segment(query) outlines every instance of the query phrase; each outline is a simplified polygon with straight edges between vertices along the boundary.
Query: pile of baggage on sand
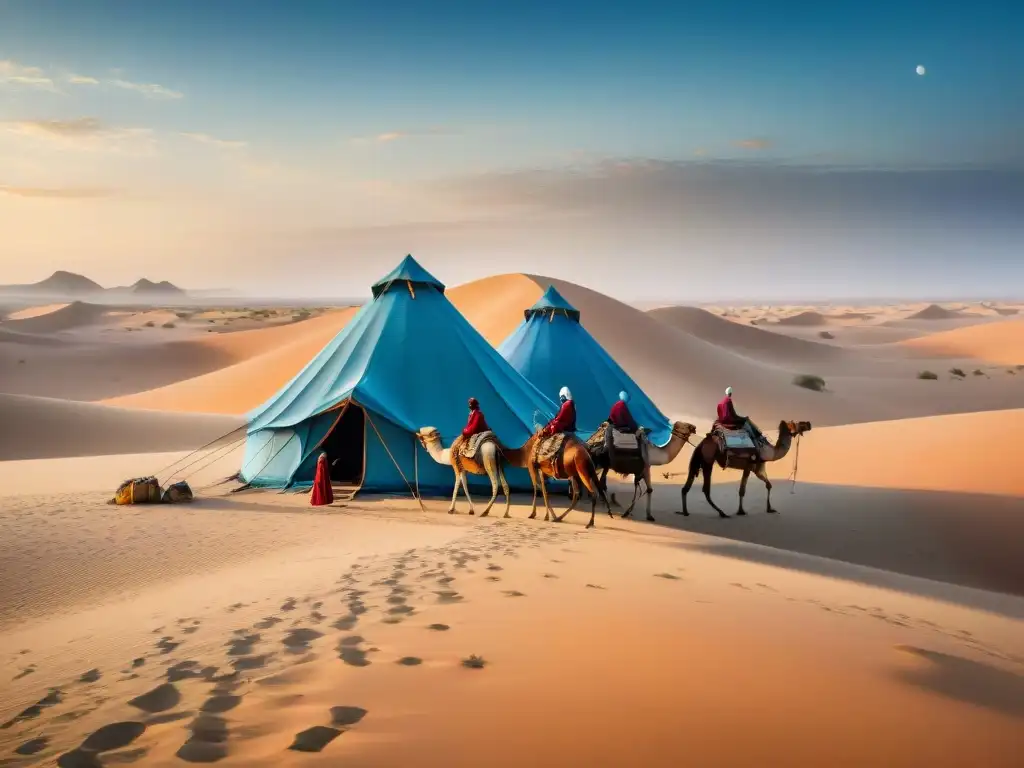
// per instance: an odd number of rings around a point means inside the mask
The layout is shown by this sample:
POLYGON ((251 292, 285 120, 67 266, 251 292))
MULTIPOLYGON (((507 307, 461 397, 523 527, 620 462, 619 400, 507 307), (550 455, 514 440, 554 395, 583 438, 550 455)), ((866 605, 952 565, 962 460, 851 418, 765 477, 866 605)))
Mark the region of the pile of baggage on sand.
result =
POLYGON ((119 486, 113 498, 107 503, 121 505, 191 502, 194 498, 193 493, 187 482, 180 481, 162 489, 156 477, 145 477, 126 480, 119 486))

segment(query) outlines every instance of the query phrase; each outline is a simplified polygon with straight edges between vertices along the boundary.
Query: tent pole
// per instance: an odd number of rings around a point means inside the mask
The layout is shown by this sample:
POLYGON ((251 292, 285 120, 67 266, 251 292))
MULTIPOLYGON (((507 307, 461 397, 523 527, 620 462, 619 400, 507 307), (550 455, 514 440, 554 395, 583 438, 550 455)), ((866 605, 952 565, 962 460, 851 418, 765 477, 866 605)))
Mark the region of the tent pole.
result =
POLYGON ((422 511, 427 511, 418 495, 414 490, 402 471, 399 464, 395 459, 386 442, 371 418, 368 411, 364 408, 364 413, 367 420, 373 428, 378 438, 381 442, 393 463, 409 489, 411 493, 417 501, 422 511))

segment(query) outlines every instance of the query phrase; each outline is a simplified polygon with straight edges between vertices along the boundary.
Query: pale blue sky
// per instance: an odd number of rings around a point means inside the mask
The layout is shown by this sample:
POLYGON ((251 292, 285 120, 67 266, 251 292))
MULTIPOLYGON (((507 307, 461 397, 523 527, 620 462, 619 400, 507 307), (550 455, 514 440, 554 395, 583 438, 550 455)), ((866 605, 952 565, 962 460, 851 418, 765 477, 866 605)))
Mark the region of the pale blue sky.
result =
POLYGON ((57 268, 75 269, 110 284, 142 274, 198 287, 213 284, 263 291, 284 285, 293 293, 357 294, 409 251, 450 284, 502 270, 546 272, 634 298, 668 298, 989 293, 1024 284, 1024 99, 1020 98, 1024 56, 1014 31, 1024 27, 1024 14, 1016 2, 937 4, 904 0, 875 6, 845 1, 815 6, 790 0, 687 6, 676 3, 489 3, 218 2, 0 1, 0 226, 5 231, 0 282, 36 281, 57 268))

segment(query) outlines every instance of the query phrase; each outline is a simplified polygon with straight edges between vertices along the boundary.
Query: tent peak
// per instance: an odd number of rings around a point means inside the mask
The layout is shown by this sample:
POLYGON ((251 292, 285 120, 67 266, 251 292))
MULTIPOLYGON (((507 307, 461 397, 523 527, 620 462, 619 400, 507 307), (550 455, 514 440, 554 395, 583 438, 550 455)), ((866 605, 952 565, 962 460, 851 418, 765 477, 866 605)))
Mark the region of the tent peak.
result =
POLYGON ((547 315, 551 317, 555 315, 563 315, 579 323, 581 313, 564 298, 553 285, 549 285, 542 297, 532 306, 524 311, 524 316, 528 320, 537 315, 547 315))
POLYGON ((393 270, 373 284, 371 289, 374 298, 378 297, 396 283, 414 286, 429 286, 443 294, 446 286, 438 280, 419 264, 412 255, 407 255, 393 270))

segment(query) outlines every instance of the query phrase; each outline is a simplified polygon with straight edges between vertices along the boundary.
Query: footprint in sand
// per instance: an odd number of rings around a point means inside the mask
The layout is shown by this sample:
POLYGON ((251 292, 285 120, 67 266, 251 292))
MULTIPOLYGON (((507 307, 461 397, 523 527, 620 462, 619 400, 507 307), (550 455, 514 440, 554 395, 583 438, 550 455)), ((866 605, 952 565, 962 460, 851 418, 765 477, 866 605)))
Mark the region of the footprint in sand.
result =
POLYGON ((555 574, 547 573, 543 573, 543 578, 550 579, 555 579, 560 578, 555 574))
POLYGON ((36 672, 37 670, 34 664, 29 666, 25 667, 12 679, 16 681, 28 676, 36 672))
POLYGON ((160 653, 163 655, 169 654, 178 647, 179 647, 180 643, 174 641, 172 636, 164 636, 157 642, 155 647, 159 649, 160 653))
POLYGON ((508 597, 518 597, 525 596, 525 594, 517 590, 506 590, 502 593, 508 597))
POLYGON ((7 729, 20 722, 38 717, 44 709, 54 706, 63 701, 63 692, 59 689, 52 689, 47 695, 34 704, 26 708, 13 718, 2 725, 0 725, 0 729, 7 729))
POLYGON ((489 576, 484 578, 486 579, 484 580, 491 582, 497 582, 501 580, 501 578, 497 576, 489 576))
MULTIPOLYGON (((227 656, 245 656, 249 655, 253 652, 255 644, 261 640, 261 635, 257 633, 252 634, 242 634, 233 638, 226 644, 228 648, 227 656)), ((236 633, 240 632, 244 633, 244 630, 236 630, 236 633)))
POLYGON ((29 756, 37 754, 47 747, 49 743, 49 738, 44 736, 29 740, 18 746, 14 751, 15 754, 22 756, 29 756))
POLYGON ((372 663, 367 659, 367 652, 359 647, 364 643, 364 639, 360 636, 354 635, 342 639, 338 645, 339 658, 345 663, 351 666, 362 667, 368 666, 372 663))
POLYGON ((295 609, 297 605, 297 601, 293 598, 289 598, 280 606, 280 610, 285 611, 291 611, 295 609))
POLYGON ((421 658, 412 656, 406 656, 398 659, 396 663, 403 666, 416 666, 420 665, 424 662, 421 658))
POLYGON ((200 763, 206 763, 215 762, 227 756, 228 752, 225 744, 228 736, 227 722, 222 718, 207 714, 198 716, 189 726, 191 736, 175 754, 178 758, 187 762, 200 763))
POLYGON ((751 591, 749 587, 741 583, 737 583, 733 582, 735 583, 730 583, 730 587, 731 586, 748 591, 751 591))
POLYGON ((358 621, 358 616, 350 613, 349 615, 341 617, 334 622, 331 626, 335 629, 343 631, 350 631, 354 628, 358 621))
POLYGON ((441 623, 435 623, 426 627, 430 630, 437 631, 446 631, 450 629, 449 625, 441 623))
POLYGON ((132 668, 137 668, 143 666, 146 662, 145 658, 139 657, 132 660, 132 668))
POLYGON ((456 591, 452 590, 443 590, 434 592, 438 597, 437 602, 441 604, 448 604, 460 602, 464 602, 464 597, 456 591))
POLYGON ((282 641, 282 643, 288 652, 294 654, 299 653, 303 653, 311 649, 311 642, 323 636, 321 632, 307 628, 291 629, 282 641))
POLYGON ((607 589, 603 586, 595 584, 589 583, 585 585, 587 586, 585 587, 598 590, 604 590, 607 589))
POLYGON ((677 576, 677 575, 665 572, 655 574, 655 577, 664 579, 669 580, 681 580, 681 577, 677 576))
POLYGON ((325 726, 315 726, 297 734, 288 749, 294 751, 317 753, 321 751, 342 733, 343 731, 325 726))
POLYGON ((181 702, 181 694, 173 683, 165 683, 148 692, 129 701, 129 705, 151 714, 164 712, 174 708, 181 702))
POLYGON ((266 630, 271 628, 275 625, 282 622, 283 620, 275 616, 268 616, 253 625, 256 629, 266 630))

